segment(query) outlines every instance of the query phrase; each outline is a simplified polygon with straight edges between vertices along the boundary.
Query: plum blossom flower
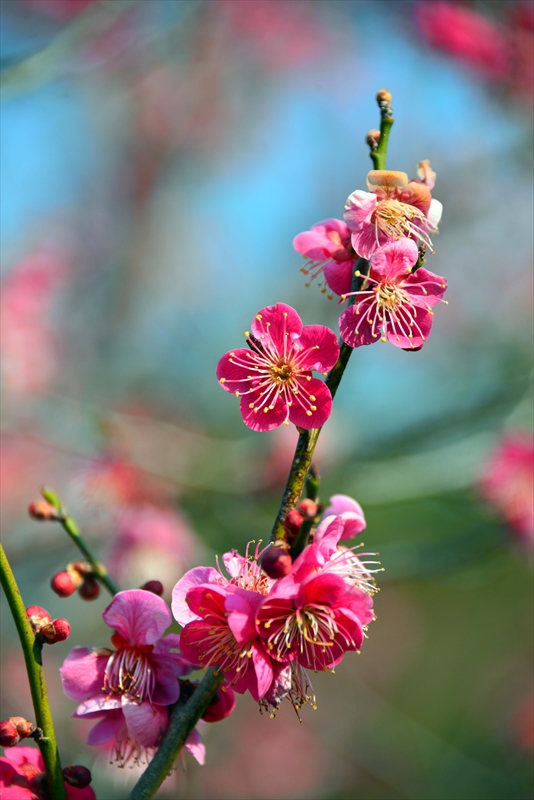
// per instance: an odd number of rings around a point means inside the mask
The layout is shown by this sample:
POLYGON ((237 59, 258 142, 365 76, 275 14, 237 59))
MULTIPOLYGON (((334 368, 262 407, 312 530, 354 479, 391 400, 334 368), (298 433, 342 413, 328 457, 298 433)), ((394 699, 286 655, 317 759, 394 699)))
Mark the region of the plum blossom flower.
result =
MULTIPOLYGON (((442 212, 442 206, 440 202, 432 198, 429 185, 421 181, 408 181, 408 176, 403 172, 386 170, 373 170, 368 173, 367 180, 369 191, 357 190, 350 195, 345 204, 344 219, 351 232, 352 248, 362 257, 368 259, 380 248, 389 242, 408 237, 424 243, 432 249, 432 243, 429 233, 437 228, 442 212)), ((420 162, 426 165, 429 170, 429 162, 420 162)))
POLYGON ((332 516, 339 516, 343 519, 345 523, 343 527, 341 539, 352 539, 366 528, 366 522, 363 510, 359 503, 350 496, 342 494, 337 494, 330 497, 330 505, 326 507, 323 513, 323 519, 332 516))
POLYGON ((483 495, 507 520, 521 543, 527 547, 534 548, 534 437, 531 432, 515 431, 503 437, 496 450, 490 457, 481 480, 480 487, 483 495))
MULTIPOLYGON (((43 759, 39 749, 34 747, 18 746, 5 752, 0 761, 0 797, 4 800, 46 800, 47 796, 42 785, 42 781, 45 776, 45 768, 43 759)), ((67 800, 97 800, 92 787, 77 788, 72 786, 65 782, 65 788, 67 800)))
POLYGON ((245 424, 253 430, 266 431, 290 422, 305 429, 321 427, 329 417, 332 406, 331 394, 324 382, 312 376, 312 370, 326 372, 334 366, 339 355, 339 346, 334 332, 322 325, 304 326, 296 311, 286 304, 279 303, 260 310, 252 323, 252 336, 247 333, 250 349, 241 348, 225 354, 217 364, 217 377, 222 388, 241 398, 241 411, 245 424))
MULTIPOLYGON (((322 273, 327 284, 332 291, 339 295, 350 290, 352 281, 352 272, 358 257, 352 247, 350 230, 345 222, 335 219, 327 219, 312 226, 310 230, 297 235, 293 241, 293 245, 296 251, 308 259, 306 266, 300 269, 306 275, 311 274, 310 280, 307 286, 322 273)), ((321 291, 326 292, 324 286, 321 291)))
MULTIPOLYGON (((131 590, 118 593, 103 614, 104 622, 116 631, 111 639, 115 649, 74 647, 60 670, 64 693, 80 704, 73 716, 99 720, 89 733, 88 743, 92 745, 110 744, 118 762, 122 765, 133 759, 137 763, 155 750, 169 723, 169 706, 177 701, 180 693, 178 678, 190 673, 192 666, 181 654, 177 634, 162 635, 173 619, 169 610, 162 598, 143 590, 131 590)), ((203 763, 203 751, 199 754, 197 733, 186 746, 203 763)))
POLYGON ((410 271, 417 261, 418 253, 416 243, 409 239, 402 239, 385 245, 371 257, 369 274, 366 278, 364 290, 341 296, 342 300, 349 296, 355 296, 356 302, 342 313, 339 322, 341 335, 344 341, 352 347, 371 344, 379 340, 384 341, 389 340, 393 345, 405 349, 418 349, 424 344, 430 333, 433 320, 432 306, 441 301, 447 287, 445 279, 421 267, 414 274, 410 271))

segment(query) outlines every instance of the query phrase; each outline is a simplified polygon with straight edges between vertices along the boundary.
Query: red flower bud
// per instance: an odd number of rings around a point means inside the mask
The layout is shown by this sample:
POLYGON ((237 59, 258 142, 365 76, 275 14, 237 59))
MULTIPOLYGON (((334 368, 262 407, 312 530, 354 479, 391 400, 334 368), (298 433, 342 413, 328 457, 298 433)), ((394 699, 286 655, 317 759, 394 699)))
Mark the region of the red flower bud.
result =
POLYGON ((34 633, 39 633, 42 627, 50 623, 51 619, 50 614, 44 608, 37 606, 31 606, 26 609, 26 612, 34 633))
POLYGON ((71 627, 69 623, 66 619, 60 618, 54 620, 40 629, 39 633, 47 644, 52 644, 66 640, 70 634, 71 627))
POLYGON ((286 547, 274 546, 265 552, 261 559, 261 566, 264 572, 270 577, 274 579, 282 578, 291 571, 292 563, 292 559, 286 547))
POLYGON ((141 589, 153 593, 161 597, 164 593, 164 589, 163 585, 160 581, 156 580, 149 580, 139 588, 141 589))
POLYGON ((80 575, 85 577, 92 572, 92 567, 88 562, 80 560, 68 563, 66 569, 70 572, 76 572, 80 575))
POLYGON ((283 524, 284 528, 291 538, 296 538, 297 535, 303 522, 303 518, 301 514, 295 509, 291 509, 286 516, 283 524))
POLYGON ((45 500, 39 500, 29 504, 28 511, 31 517, 36 520, 42 521, 57 520, 61 518, 61 513, 52 504, 45 500))
POLYGON ((236 703, 235 694, 231 687, 226 684, 219 688, 202 718, 204 721, 212 723, 219 721, 230 715, 234 710, 236 703))
POLYGON ((100 592, 100 586, 94 577, 87 577, 83 582, 79 589, 79 593, 82 598, 86 600, 92 600, 97 598, 100 592))
POLYGON ((65 782, 71 786, 82 789, 90 785, 92 778, 90 770, 84 766, 78 765, 70 765, 63 768, 62 772, 65 782))
POLYGON ((300 502, 298 510, 302 516, 309 519, 313 519, 317 516, 318 512, 318 504, 314 501, 310 499, 305 499, 300 502))
POLYGON ((51 580, 51 587, 54 592, 61 597, 67 597, 74 593, 81 583, 82 579, 78 572, 72 572, 65 570, 55 574, 51 580))
POLYGON ((0 745, 3 747, 11 747, 16 745, 21 741, 21 737, 17 729, 16 725, 14 725, 11 719, 0 721, 0 745))

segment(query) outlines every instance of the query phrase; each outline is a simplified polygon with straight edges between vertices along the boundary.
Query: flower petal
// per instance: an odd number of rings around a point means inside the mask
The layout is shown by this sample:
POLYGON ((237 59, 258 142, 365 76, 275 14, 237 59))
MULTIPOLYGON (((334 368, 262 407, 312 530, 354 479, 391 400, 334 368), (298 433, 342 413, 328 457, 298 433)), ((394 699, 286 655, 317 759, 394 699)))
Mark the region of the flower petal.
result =
MULTIPOLYGON (((344 207, 344 220, 348 227, 353 233, 361 231, 363 227, 368 227, 370 224, 371 217, 376 208, 378 200, 375 194, 356 189, 348 198, 344 207)), ((361 252, 358 249, 357 251, 361 256, 361 252)))
POLYGON ((271 659, 267 653, 262 643, 258 641, 252 645, 252 660, 256 677, 258 697, 253 697, 257 701, 266 693, 271 685, 273 678, 273 668, 271 659))
POLYGON ((428 222, 432 229, 436 229, 440 222, 442 215, 443 210, 443 206, 441 202, 435 199, 432 199, 428 213, 427 218, 428 222))
POLYGON ((288 419, 288 408, 286 402, 281 394, 273 392, 270 398, 265 402, 266 398, 258 390, 247 395, 241 398, 240 408, 244 423, 253 430, 258 431, 269 431, 283 424, 288 419))
POLYGON ((86 700, 78 706, 73 715, 76 718, 94 718, 100 716, 105 712, 120 709, 121 705, 121 697, 105 694, 101 694, 86 700))
POLYGON ((410 296, 410 301, 419 307, 428 309, 429 306, 433 306, 441 300, 447 288, 447 283, 446 279, 431 272, 422 267, 404 281, 403 288, 407 291, 410 296))
POLYGON ((409 323, 408 314, 403 312, 402 307, 396 312, 400 315, 402 326, 388 324, 386 336, 391 343, 400 348, 407 349, 413 349, 421 347, 425 342, 430 334, 433 321, 433 317, 429 311, 419 308, 415 317, 413 327, 409 323), (413 334, 411 338, 402 333, 401 328, 405 330, 410 330, 413 334))
POLYGON ((217 378, 222 388, 226 391, 233 394, 237 392, 242 394, 248 391, 254 384, 251 378, 255 378, 254 372, 257 359, 257 354, 246 348, 239 348, 224 354, 217 364, 216 372, 217 378))
POLYGON ((171 613, 164 600, 151 592, 139 589, 119 592, 103 613, 103 617, 106 624, 113 628, 130 644, 142 646, 154 644, 163 634, 172 621, 171 613))
POLYGON ((93 726, 89 732, 87 740, 87 744, 93 746, 98 745, 102 745, 115 740, 121 727, 125 725, 124 716, 121 709, 109 712, 93 726))
POLYGON ((191 611, 185 599, 188 592, 194 587, 207 583, 216 583, 224 580, 219 572, 212 567, 198 567, 188 571, 177 583, 173 589, 171 606, 174 617, 179 624, 183 626, 197 618, 199 617, 191 611))
POLYGON ((310 325, 304 327, 300 336, 295 343, 295 350, 298 351, 297 360, 300 367, 307 370, 314 370, 322 372, 329 371, 335 364, 339 356, 339 346, 336 334, 326 326, 318 325, 310 325))
POLYGON ((315 378, 308 380, 298 380, 300 390, 298 394, 292 394, 292 404, 289 411, 289 419, 294 424, 305 429, 309 429, 321 427, 329 417, 332 409, 332 399, 330 391, 323 381, 315 378))
POLYGON ((110 655, 98 650, 84 647, 74 647, 60 669, 63 690, 67 697, 76 702, 80 702, 101 692, 104 682, 105 669, 110 655))
POLYGON ((296 311, 289 305, 280 302, 275 305, 266 307, 260 310, 252 322, 251 329, 255 337, 266 345, 271 344, 278 353, 283 353, 287 346, 286 341, 290 342, 302 332, 302 322, 296 311))
POLYGON ((185 742, 184 747, 197 761, 201 765, 205 764, 206 748, 202 739, 197 729, 195 727, 185 742))
POLYGON ((418 208, 425 216, 428 214, 432 199, 430 189, 423 183, 416 181, 410 181, 406 187, 400 191, 396 196, 399 201, 418 208))
POLYGON ((323 513, 323 519, 330 515, 340 515, 343 521, 343 530, 340 539, 351 539, 366 528, 366 522, 363 510, 358 502, 349 496, 341 494, 330 496, 330 504, 323 513))
POLYGON ((167 729, 169 722, 169 713, 167 707, 155 705, 145 702, 138 704, 130 700, 126 697, 123 697, 122 709, 125 719, 129 737, 144 747, 153 747, 157 745, 160 739, 167 729))
POLYGON ((386 279, 395 283, 401 277, 406 278, 417 261, 418 257, 418 248, 416 244, 412 239, 407 238, 404 238, 389 242, 372 255, 370 262, 370 276, 381 280, 386 279))
POLYGON ((351 306, 342 313, 339 319, 339 324, 341 336, 344 342, 350 346, 355 348, 360 346, 372 344, 378 341, 380 337, 380 331, 375 328, 375 335, 373 335, 372 328, 372 322, 367 315, 371 303, 374 299, 372 301, 359 303, 357 307, 360 311, 359 315, 356 312, 356 306, 351 306))
POLYGON ((23 746, 19 746, 11 748, 6 748, 3 756, 14 768, 19 767, 25 764, 30 764, 44 772, 44 764, 42 756, 39 749, 35 747, 23 746))
POLYGON ((151 654, 151 658, 154 663, 166 670, 172 671, 176 677, 182 677, 188 674, 192 669, 192 665, 188 660, 184 658, 180 650, 179 642, 180 638, 179 634, 169 634, 157 642, 151 654))
POLYGON ((350 292, 352 284, 352 276, 355 263, 354 260, 337 262, 333 258, 324 265, 324 273, 326 281, 330 289, 335 293, 339 295, 350 292))
POLYGON ((227 612, 228 620, 228 624, 236 640, 239 644, 256 638, 256 632, 254 620, 255 613, 258 602, 252 604, 245 594, 253 595, 261 601, 263 597, 254 593, 242 591, 227 595, 225 602, 225 608, 227 612))

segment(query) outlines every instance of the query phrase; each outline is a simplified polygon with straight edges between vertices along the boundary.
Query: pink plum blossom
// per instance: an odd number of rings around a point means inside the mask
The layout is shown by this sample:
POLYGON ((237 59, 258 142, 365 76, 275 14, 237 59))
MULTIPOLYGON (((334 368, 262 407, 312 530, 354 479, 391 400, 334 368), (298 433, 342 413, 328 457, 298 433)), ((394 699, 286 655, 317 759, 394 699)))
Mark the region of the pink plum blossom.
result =
POLYGON ((323 519, 329 516, 340 516, 345 522, 341 538, 346 539, 352 539, 366 528, 366 523, 364 513, 359 503, 348 495, 341 494, 337 494, 330 497, 330 505, 326 507, 323 513, 323 519))
POLYGON ((339 346, 334 332, 322 325, 304 326, 296 311, 286 304, 280 303, 260 310, 252 322, 252 336, 247 333, 250 349, 241 348, 225 354, 218 363, 217 374, 220 385, 226 390, 241 398, 241 411, 245 424, 254 430, 267 431, 289 422, 306 429, 321 427, 329 417, 332 406, 331 394, 324 382, 312 376, 312 370, 327 372, 334 366, 339 355, 339 346))
POLYGON ((355 347, 388 340, 395 346, 405 349, 418 349, 424 344, 430 333, 433 319, 432 306, 441 301, 447 287, 447 280, 421 267, 414 273, 410 272, 419 257, 416 243, 409 239, 402 239, 385 245, 371 257, 369 274, 365 279, 363 290, 342 296, 355 296, 355 303, 343 312, 339 321, 341 336, 348 345, 355 347))
MULTIPOLYGON (((352 247, 359 256, 368 259, 380 248, 389 242, 408 237, 426 244, 432 249, 432 242, 428 233, 437 228, 442 212, 442 204, 432 198, 429 185, 421 181, 408 181, 408 176, 403 172, 384 170, 373 170, 368 173, 367 180, 369 191, 357 190, 350 195, 345 204, 344 219, 351 232, 352 247)), ((420 162, 426 165, 425 172, 429 170, 429 162, 420 162)))
POLYGON ((516 431, 504 436, 497 448, 488 461, 480 485, 483 495, 505 518, 510 524, 520 543, 527 547, 534 548, 534 437, 532 432, 516 431))
MULTIPOLYGON (((306 275, 311 273, 310 282, 307 286, 322 273, 330 289, 338 295, 350 291, 354 266, 358 258, 352 247, 351 240, 351 233, 346 223, 336 219, 327 219, 312 226, 310 230, 297 235, 293 241, 294 249, 307 259, 307 265, 300 270, 306 275)), ((326 292, 326 288, 322 288, 321 292, 326 292)))
MULTIPOLYGON (((5 751, 4 755, 0 760, 0 799, 5 800, 46 800, 47 796, 40 780, 44 778, 45 768, 43 759, 38 747, 17 746, 5 751)), ((92 787, 77 788, 65 783, 65 788, 67 800, 97 800, 92 787)))
MULTIPOLYGON (((169 706, 177 701, 180 693, 178 678, 190 673, 192 666, 180 652, 178 634, 162 635, 173 619, 169 610, 162 598, 143 590, 131 590, 118 593, 103 614, 104 622, 116 631, 111 639, 115 649, 77 647, 72 650, 60 670, 64 693, 79 704, 74 717, 100 719, 89 733, 88 743, 92 745, 110 744, 117 760, 122 765, 132 759, 136 762, 155 751, 169 723, 169 706)), ((185 747, 192 750, 198 761, 199 754, 197 736, 185 747)))

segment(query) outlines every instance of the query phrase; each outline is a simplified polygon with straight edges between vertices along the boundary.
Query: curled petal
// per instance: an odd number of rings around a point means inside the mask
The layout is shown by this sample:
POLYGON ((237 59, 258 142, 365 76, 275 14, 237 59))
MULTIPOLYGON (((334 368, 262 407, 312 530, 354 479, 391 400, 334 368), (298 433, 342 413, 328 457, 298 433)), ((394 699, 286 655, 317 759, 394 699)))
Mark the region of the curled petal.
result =
POLYGON ((112 603, 104 610, 103 617, 106 624, 115 629, 129 644, 141 646, 154 644, 163 634, 172 621, 172 616, 164 600, 151 592, 139 589, 120 592, 114 597, 112 603))
POLYGON ((240 408, 244 423, 253 430, 258 431, 269 431, 283 424, 288 419, 288 407, 282 395, 273 392, 270 398, 261 395, 261 391, 257 390, 241 398, 240 408))
POLYGON ((323 381, 315 378, 308 380, 298 380, 300 391, 292 396, 292 404, 289 411, 289 418, 292 423, 307 430, 320 427, 324 424, 330 415, 332 408, 332 399, 330 391, 323 381))
POLYGON ((431 191, 435 184, 436 178, 436 174, 431 168, 429 160, 423 160, 419 162, 417 172, 418 177, 431 191))
POLYGON ((104 683, 104 675, 109 656, 101 651, 83 647, 75 647, 67 657, 60 671, 64 693, 72 700, 80 702, 100 692, 104 683))
POLYGON ((178 623, 183 626, 197 618, 199 617, 191 611, 186 601, 186 596, 190 589, 205 583, 217 583, 221 577, 217 570, 212 567, 197 567, 187 572, 178 582, 173 589, 171 606, 173 614, 178 623))
POLYGON ((205 764, 206 748, 202 739, 197 729, 195 727, 185 742, 184 747, 196 760, 201 765, 205 764))
POLYGON ((380 193, 390 193, 394 190, 404 189, 408 183, 408 177, 406 173, 401 171, 385 170, 370 170, 367 176, 367 184, 370 191, 380 193))
POLYGON ((415 181, 410 181, 406 187, 397 194, 397 199, 401 202, 411 205, 417 208, 426 216, 428 213, 432 199, 430 189, 422 183, 415 181))
POLYGON ((440 222, 442 215, 443 210, 443 206, 441 202, 435 199, 432 199, 429 210, 427 215, 427 219, 431 229, 436 229, 440 222))
MULTIPOLYGON (((348 198, 344 207, 344 219, 348 227, 352 233, 357 233, 361 231, 363 227, 367 227, 370 223, 372 215, 376 208, 378 200, 375 194, 356 189, 348 198)), ((354 247, 357 252, 362 255, 360 250, 354 247)))
POLYGON ((78 706, 73 715, 76 718, 95 718, 101 716, 103 712, 107 712, 121 708, 121 697, 114 695, 101 694, 86 700, 78 706))
POLYGON ((260 310, 252 322, 251 328, 255 337, 265 344, 271 344, 278 352, 283 353, 288 343, 300 335, 303 326, 300 317, 292 307, 282 302, 275 305, 269 306, 260 310))
MULTIPOLYGON (((358 533, 365 529, 366 525, 365 517, 362 507, 356 500, 349 496, 342 494, 336 494, 330 497, 330 504, 323 513, 323 519, 330 515, 342 515, 349 514, 353 515, 354 525, 350 527, 352 535, 348 536, 345 531, 341 538, 346 539, 351 538, 358 533), (359 531, 354 529, 359 526, 359 531)), ((349 517, 345 515, 343 518, 348 521, 349 517)), ((347 522, 344 528, 349 528, 347 522)))
POLYGON ((295 344, 295 349, 299 351, 298 358, 298 362, 300 367, 307 370, 314 370, 322 372, 329 371, 335 364, 339 356, 339 345, 335 333, 327 327, 320 325, 310 325, 304 327, 298 340, 295 344))

